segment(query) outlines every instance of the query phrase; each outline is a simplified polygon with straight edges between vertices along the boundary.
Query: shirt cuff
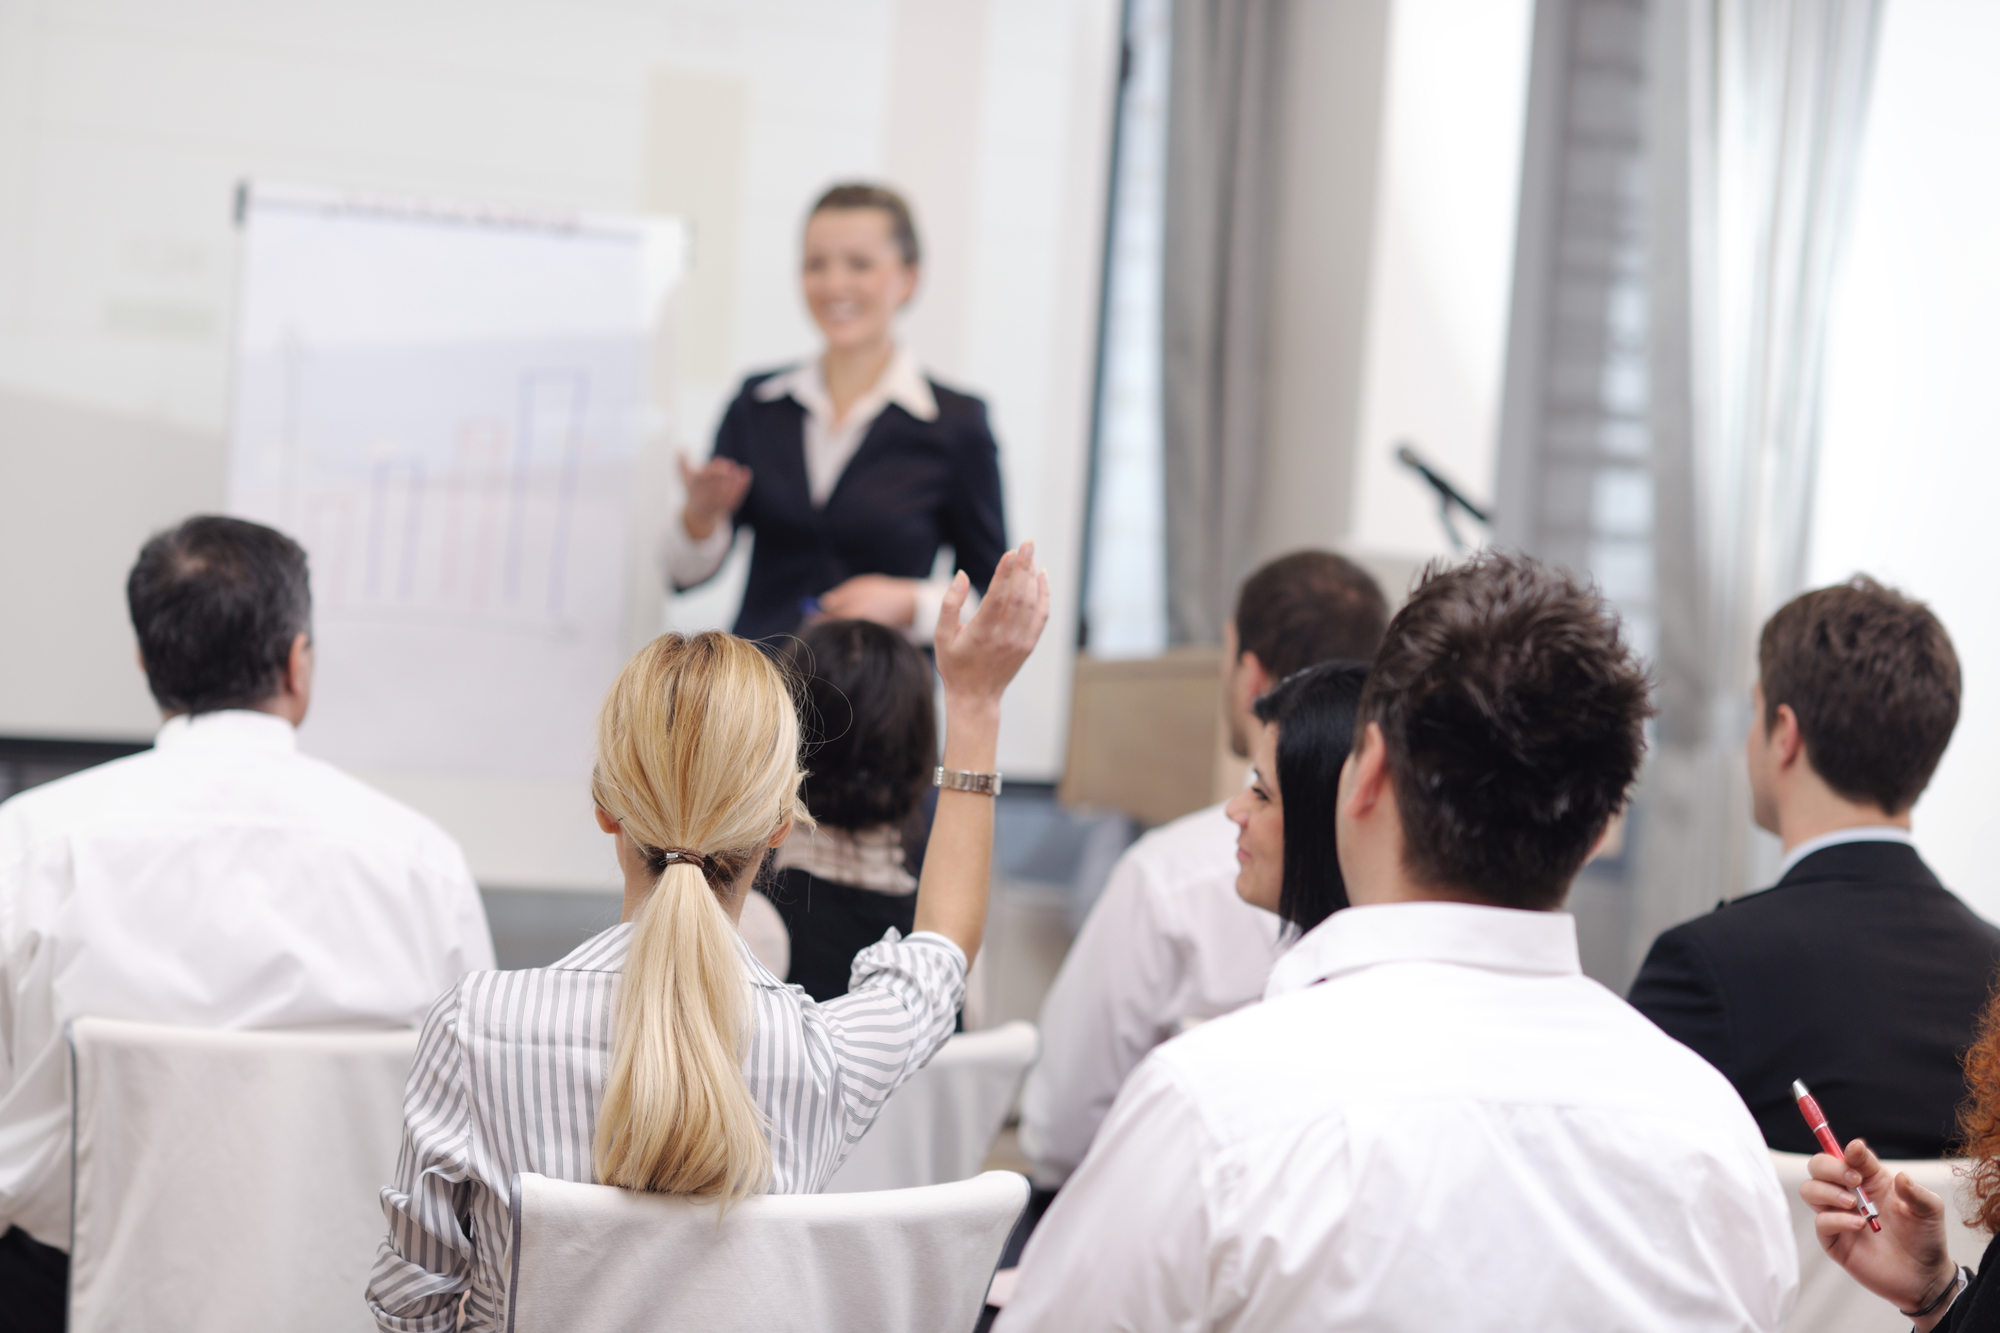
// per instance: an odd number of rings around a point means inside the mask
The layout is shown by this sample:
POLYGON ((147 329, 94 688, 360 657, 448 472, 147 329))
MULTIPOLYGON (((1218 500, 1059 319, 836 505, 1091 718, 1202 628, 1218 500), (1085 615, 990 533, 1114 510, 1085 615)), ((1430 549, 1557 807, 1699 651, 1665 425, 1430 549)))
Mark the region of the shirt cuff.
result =
POLYGON ((677 514, 670 522, 662 541, 661 561, 666 581, 674 592, 684 591, 699 585, 715 575, 726 559, 733 544, 734 534, 733 521, 726 519, 718 520, 714 529, 707 538, 697 541, 688 534, 681 517, 677 514))
MULTIPOLYGON (((915 605, 913 621, 905 632, 911 643, 920 646, 929 646, 934 642, 936 626, 942 611, 944 600, 955 574, 948 576, 917 581, 913 589, 915 605)), ((961 623, 970 618, 980 603, 980 594, 975 588, 970 593, 960 615, 961 623)))

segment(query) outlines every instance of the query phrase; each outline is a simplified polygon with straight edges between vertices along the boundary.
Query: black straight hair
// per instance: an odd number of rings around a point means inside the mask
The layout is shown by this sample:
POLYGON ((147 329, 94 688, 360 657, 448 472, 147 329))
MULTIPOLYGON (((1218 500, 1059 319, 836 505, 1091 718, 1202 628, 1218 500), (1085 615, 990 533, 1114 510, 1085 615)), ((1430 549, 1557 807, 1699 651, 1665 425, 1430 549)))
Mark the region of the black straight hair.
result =
POLYGON ((1253 704, 1256 717, 1277 727, 1277 784, 1284 815, 1284 849, 1278 915, 1303 934, 1350 903, 1336 855, 1335 812, 1339 779, 1344 762, 1353 748, 1358 707, 1369 669, 1364 662, 1334 661, 1311 666, 1287 676, 1253 704))

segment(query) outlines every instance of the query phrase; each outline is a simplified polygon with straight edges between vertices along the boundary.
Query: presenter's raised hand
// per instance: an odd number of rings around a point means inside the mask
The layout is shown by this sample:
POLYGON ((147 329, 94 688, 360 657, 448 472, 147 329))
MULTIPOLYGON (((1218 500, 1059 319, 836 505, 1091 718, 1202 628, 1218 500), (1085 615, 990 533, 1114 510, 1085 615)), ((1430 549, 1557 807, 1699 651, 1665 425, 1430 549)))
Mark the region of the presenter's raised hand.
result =
MULTIPOLYGON (((1947 1211, 1943 1198, 1912 1181, 1906 1173, 1891 1174, 1862 1139, 1847 1144, 1844 1161, 1824 1152, 1814 1155, 1808 1165, 1810 1178, 1800 1186, 1800 1196, 1815 1212, 1816 1235, 1825 1251, 1864 1287, 1904 1311, 1923 1308, 1956 1279, 1956 1266, 1949 1257, 1946 1240, 1947 1211), (1859 1185, 1878 1206, 1882 1231, 1871 1231, 1852 1191, 1859 1185)), ((1914 1321, 1919 1333, 1931 1328, 1949 1309, 1943 1303, 1928 1316, 1914 1321)))
POLYGON ((954 704, 997 707, 999 698, 1034 648, 1050 614, 1050 590, 1046 572, 1034 569, 1032 541, 1002 555, 975 615, 962 625, 959 616, 970 592, 970 582, 962 571, 955 577, 944 599, 936 630, 934 652, 945 690, 948 711, 954 704))
POLYGON ((696 469, 683 454, 679 460, 686 498, 681 521, 689 536, 698 541, 710 536, 718 523, 732 515, 742 503, 752 480, 752 470, 727 458, 712 458, 696 469))

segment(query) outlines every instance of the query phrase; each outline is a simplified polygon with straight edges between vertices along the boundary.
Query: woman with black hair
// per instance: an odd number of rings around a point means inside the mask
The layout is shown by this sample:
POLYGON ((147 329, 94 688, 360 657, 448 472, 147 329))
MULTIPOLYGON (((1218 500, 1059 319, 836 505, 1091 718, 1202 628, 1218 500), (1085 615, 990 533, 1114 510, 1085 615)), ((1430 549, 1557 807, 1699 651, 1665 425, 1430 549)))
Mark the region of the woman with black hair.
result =
POLYGON ((764 887, 792 936, 789 980, 821 1002, 846 994, 854 955, 881 941, 890 927, 907 936, 912 928, 917 883, 908 851, 922 836, 919 808, 938 762, 932 669, 923 654, 893 629, 863 619, 820 621, 789 641, 784 654, 800 685, 802 717, 807 735, 804 803, 819 825, 816 830, 796 829, 772 858, 776 874, 764 887))
POLYGON ((1239 826, 1237 893, 1247 902, 1278 914, 1297 935, 1311 930, 1349 902, 1336 855, 1334 812, 1341 769, 1353 746, 1356 711, 1369 668, 1363 663, 1330 661, 1293 673, 1256 701, 1253 712, 1266 725, 1252 743, 1253 782, 1228 804, 1227 814, 1239 826))

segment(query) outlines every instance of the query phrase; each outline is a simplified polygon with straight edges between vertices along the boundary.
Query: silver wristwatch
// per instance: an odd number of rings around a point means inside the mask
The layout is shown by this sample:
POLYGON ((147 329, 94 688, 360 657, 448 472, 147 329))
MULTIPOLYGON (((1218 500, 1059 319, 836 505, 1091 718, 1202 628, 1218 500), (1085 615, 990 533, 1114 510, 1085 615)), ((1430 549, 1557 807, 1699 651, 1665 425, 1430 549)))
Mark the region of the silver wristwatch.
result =
POLYGON ((934 784, 941 789, 961 791, 997 797, 1002 791, 1002 775, 998 773, 983 773, 949 769, 939 766, 935 771, 934 784))

